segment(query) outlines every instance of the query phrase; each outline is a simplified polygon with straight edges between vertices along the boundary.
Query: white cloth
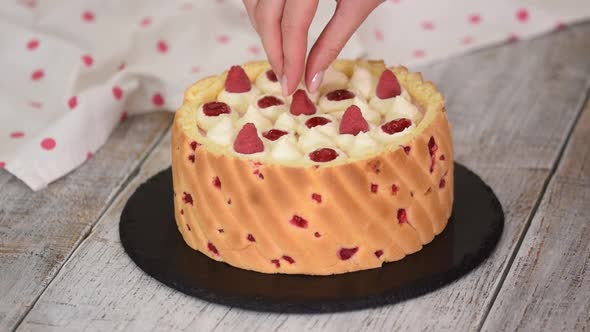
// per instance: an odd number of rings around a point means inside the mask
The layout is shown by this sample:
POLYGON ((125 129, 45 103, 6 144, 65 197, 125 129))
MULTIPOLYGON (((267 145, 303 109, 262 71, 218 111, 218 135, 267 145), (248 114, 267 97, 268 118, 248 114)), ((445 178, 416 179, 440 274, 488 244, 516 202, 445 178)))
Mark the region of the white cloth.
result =
MULTIPOLYGON (((35 190, 39 190, 80 165, 105 143, 109 135, 122 119, 137 113, 164 110, 174 111, 181 103, 184 89, 192 82, 206 75, 221 72, 232 65, 265 57, 240 0, 148 0, 3 0, 0 4, 0 167, 5 168, 35 190)), ((440 59, 472 49, 517 38, 529 38, 590 17, 590 2, 586 0, 495 0, 387 0, 373 13, 348 44, 341 56, 350 58, 365 55, 369 58, 384 59, 387 63, 412 65, 440 59)), ((315 39, 331 15, 336 2, 322 0, 310 34, 310 43, 315 39)))

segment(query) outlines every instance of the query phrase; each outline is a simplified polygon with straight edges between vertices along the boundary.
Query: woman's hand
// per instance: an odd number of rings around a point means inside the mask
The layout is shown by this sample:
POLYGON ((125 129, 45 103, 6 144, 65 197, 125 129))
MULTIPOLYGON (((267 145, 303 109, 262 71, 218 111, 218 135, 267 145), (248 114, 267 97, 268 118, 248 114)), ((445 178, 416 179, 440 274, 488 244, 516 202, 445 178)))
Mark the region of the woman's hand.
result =
POLYGON ((305 82, 310 92, 315 92, 321 83, 324 71, 337 57, 348 40, 366 18, 384 0, 337 0, 336 10, 333 16, 322 32, 313 46, 306 61, 308 30, 316 11, 319 0, 243 0, 252 24, 260 36, 269 61, 274 71, 280 79, 284 95, 290 95, 297 87, 305 70, 305 82))

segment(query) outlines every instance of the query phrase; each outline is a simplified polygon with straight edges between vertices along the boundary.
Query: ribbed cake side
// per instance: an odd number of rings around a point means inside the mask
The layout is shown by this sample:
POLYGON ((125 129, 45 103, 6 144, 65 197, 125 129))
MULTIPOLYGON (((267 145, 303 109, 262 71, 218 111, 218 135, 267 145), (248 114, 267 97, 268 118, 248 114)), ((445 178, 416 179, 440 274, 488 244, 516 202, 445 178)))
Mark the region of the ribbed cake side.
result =
MULTIPOLYGON (((398 260, 419 250, 443 230, 451 213, 453 198, 453 153, 449 126, 442 97, 431 83, 423 83, 419 74, 410 74, 402 67, 393 69, 401 83, 426 111, 425 116, 413 135, 400 146, 389 146, 379 153, 366 158, 324 167, 296 167, 255 161, 220 153, 207 145, 199 145, 194 120, 194 105, 214 98, 223 85, 223 76, 209 78, 199 81, 187 91, 185 105, 177 112, 172 132, 172 160, 176 222, 181 233, 188 245, 214 259, 224 261, 236 267, 268 273, 293 273, 319 275, 334 274, 378 267, 384 262, 398 260)), ((244 66, 252 80, 266 65, 256 62, 257 70, 244 66)), ((335 65, 345 72, 356 63, 340 61, 335 65)), ((382 63, 361 63, 381 72, 382 63)))

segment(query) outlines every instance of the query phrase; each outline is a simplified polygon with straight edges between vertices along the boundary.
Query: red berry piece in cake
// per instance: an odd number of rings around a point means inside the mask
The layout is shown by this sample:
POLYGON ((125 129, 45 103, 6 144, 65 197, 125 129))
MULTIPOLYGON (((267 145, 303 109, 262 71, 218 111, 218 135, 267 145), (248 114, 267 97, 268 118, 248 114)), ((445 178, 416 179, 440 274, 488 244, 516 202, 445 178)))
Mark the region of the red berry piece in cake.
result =
POLYGON ((202 144, 197 143, 199 142, 194 141, 193 140, 190 144, 191 149, 194 151, 196 151, 196 149, 202 144))
POLYGON ((316 113, 316 108, 313 102, 309 98, 306 92, 302 89, 298 89, 293 95, 293 96, 290 108, 290 113, 294 115, 312 115, 316 113))
POLYGON ((382 99, 386 99, 390 98, 395 97, 401 94, 401 87, 394 73, 391 70, 387 69, 381 74, 376 89, 376 94, 378 98, 382 99))
POLYGON ((288 134, 288 132, 286 131, 281 130, 277 129, 272 129, 263 133, 262 136, 271 141, 275 141, 279 139, 281 137, 288 134))
POLYGON ((333 122, 329 119, 324 117, 316 116, 318 117, 313 117, 309 119, 305 122, 305 124, 307 128, 311 128, 325 125, 331 122, 333 122))
POLYGON ((220 233, 224 233, 224 229, 222 228, 220 228, 216 230, 220 233))
POLYGON ((303 228, 307 228, 308 226, 308 221, 305 219, 297 215, 293 215, 289 222, 293 225, 297 227, 303 228))
POLYGON ((407 156, 408 154, 409 156, 409 154, 411 150, 411 146, 402 146, 403 149, 407 156))
POLYGON ((390 121, 386 123, 381 126, 382 131, 390 135, 392 135, 401 132, 412 125, 412 123, 410 119, 404 118, 400 118, 402 119, 397 119, 390 121))
POLYGON ((351 105, 351 106, 347 108, 342 117, 339 128, 339 134, 350 134, 355 136, 361 132, 368 132, 369 128, 368 122, 364 118, 359 107, 355 105, 351 105))
POLYGON ((340 259, 343 260, 347 260, 351 258, 356 254, 359 248, 357 247, 353 247, 355 248, 341 248, 338 253, 340 259))
POLYGON ((312 193, 311 197, 315 202, 320 203, 322 202, 322 196, 320 194, 316 193, 312 193))
POLYGON ((182 199, 185 204, 189 204, 193 205, 193 202, 192 195, 186 192, 183 192, 183 197, 182 199))
POLYGON ((182 215, 184 215, 184 211, 182 208, 180 211, 181 216, 182 215))
POLYGON ((439 182, 439 188, 441 188, 441 189, 445 187, 446 185, 446 180, 443 178, 441 178, 439 182))
POLYGON ((370 187, 371 192, 373 193, 377 193, 378 189, 378 185, 373 183, 372 183, 370 187))
POLYGON ((272 70, 268 70, 265 74, 268 80, 272 82, 278 82, 278 79, 274 71, 272 70))
POLYGON ((215 187, 219 189, 221 189, 221 182, 218 176, 214 177, 212 182, 215 187))
POLYGON ((314 235, 314 237, 318 238, 322 236, 321 235, 319 232, 315 232, 314 235))
POLYGON ((247 236, 247 240, 251 242, 256 242, 256 240, 252 234, 248 234, 247 236))
POLYGON ((271 263, 275 265, 276 268, 280 268, 280 261, 277 259, 273 259, 272 258, 271 263))
POLYGON ((408 222, 407 215, 407 214, 406 210, 402 208, 403 209, 398 209, 397 213, 397 217, 399 224, 403 224, 408 222))
POLYGON ((244 70, 241 66, 232 66, 229 71, 225 83, 225 90, 229 92, 236 93, 240 93, 247 92, 251 90, 251 84, 250 80, 244 70))
POLYGON ((439 158, 439 160, 444 161, 445 160, 445 156, 443 153, 439 158))
POLYGON ((252 154, 264 151, 264 146, 262 140, 259 138, 256 127, 253 123, 246 123, 239 132, 234 142, 234 150, 239 153, 246 154, 252 154))
POLYGON ((383 254, 383 250, 378 250, 374 252, 375 256, 378 258, 380 258, 383 254))
POLYGON ((219 102, 215 101, 213 102, 209 102, 204 104, 203 107, 203 113, 207 116, 214 117, 218 116, 222 114, 230 114, 231 112, 229 105, 223 102, 219 102))
POLYGON ((431 173, 433 172, 436 160, 436 158, 435 154, 438 149, 438 147, 434 138, 435 137, 430 137, 428 144, 428 148, 431 159, 430 171, 431 173))
POLYGON ((392 195, 396 195, 398 193, 399 189, 397 185, 396 184, 392 184, 391 189, 391 191, 392 195))
POLYGON ((190 231, 191 231, 191 228, 189 224, 186 224, 187 230, 190 231))
POLYGON ((214 255, 219 256, 219 252, 217 248, 210 242, 209 242, 207 246, 210 252, 211 251, 214 255))
POLYGON ((274 106, 283 105, 284 105, 284 102, 280 99, 274 96, 264 96, 258 100, 257 104, 259 108, 266 108, 274 106))
POLYGON ((282 258, 284 260, 290 264, 294 264, 295 262, 295 260, 291 257, 287 255, 283 255, 282 258))
POLYGON ((348 90, 344 89, 339 89, 330 92, 326 94, 326 96, 327 100, 332 101, 340 101, 354 98, 355 94, 352 92, 348 90))
POLYGON ((192 154, 188 156, 188 160, 192 162, 193 163, 195 163, 195 154, 192 154))
POLYGON ((318 162, 328 162, 333 160, 337 158, 338 157, 338 153, 333 149, 329 148, 321 148, 314 151, 309 154, 309 158, 313 161, 318 162))

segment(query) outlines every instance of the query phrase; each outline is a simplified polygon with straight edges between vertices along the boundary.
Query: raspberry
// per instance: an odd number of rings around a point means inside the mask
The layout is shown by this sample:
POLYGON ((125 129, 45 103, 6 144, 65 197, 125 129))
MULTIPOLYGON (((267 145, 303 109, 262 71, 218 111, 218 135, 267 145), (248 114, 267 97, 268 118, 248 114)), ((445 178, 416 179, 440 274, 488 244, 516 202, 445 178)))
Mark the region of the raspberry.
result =
POLYGON ((341 248, 339 251, 339 256, 341 260, 347 260, 351 258, 358 250, 358 247, 353 247, 355 248, 341 248))
POLYGON ((402 146, 406 155, 410 155, 409 154, 411 150, 411 146, 402 146))
POLYGON ((378 258, 380 258, 383 254, 383 250, 378 250, 374 252, 375 256, 378 258))
POLYGON ((239 153, 246 154, 251 154, 264 151, 264 146, 262 140, 258 136, 256 126, 252 123, 246 123, 239 132, 234 142, 234 150, 239 153))
POLYGON ((275 265, 276 268, 280 268, 280 261, 278 259, 275 259, 271 260, 271 263, 275 265))
POLYGON ((319 162, 328 162, 333 160, 337 158, 338 157, 338 153, 334 150, 330 148, 322 148, 314 151, 309 154, 309 156, 312 161, 319 162))
POLYGON ((396 184, 392 184, 391 190, 392 194, 392 195, 396 195, 399 190, 398 186, 396 184))
POLYGON ((195 163, 195 154, 192 154, 188 156, 188 160, 192 162, 193 163, 195 163))
POLYGON ((438 149, 438 147, 433 136, 429 139, 428 146, 429 153, 431 157, 431 162, 430 169, 429 169, 431 173, 433 172, 436 160, 436 156, 435 154, 438 149))
POLYGON ((295 261, 292 257, 285 255, 283 255, 282 258, 283 259, 289 263, 290 264, 294 264, 295 262, 295 261))
POLYGON ((344 113, 339 127, 339 134, 347 134, 356 135, 361 132, 366 132, 369 130, 369 126, 367 122, 362 115, 361 111, 359 107, 355 105, 350 105, 344 113))
POLYGON ((308 128, 312 128, 318 126, 322 126, 332 122, 331 120, 324 117, 315 117, 308 119, 305 123, 305 124, 308 128))
POLYGON ((412 121, 406 118, 402 118, 400 119, 396 119, 388 122, 382 125, 381 128, 384 132, 390 135, 401 132, 412 125, 412 121))
POLYGON ((258 107, 261 108, 267 108, 273 106, 284 105, 284 102, 278 98, 274 96, 266 96, 261 98, 260 98, 257 103, 258 107))
POLYGON ((236 93, 240 93, 247 92, 251 90, 251 83, 247 75, 241 66, 232 66, 229 71, 225 83, 225 90, 229 92, 236 93))
POLYGON ((316 108, 312 101, 309 98, 304 90, 298 89, 293 95, 290 109, 290 113, 294 115, 302 115, 300 114, 308 115, 312 115, 316 113, 316 108))
POLYGON ((376 95, 381 99, 385 99, 395 97, 401 94, 401 87, 394 73, 391 70, 387 69, 380 76, 378 84, 376 88, 376 95))
POLYGON ((214 186, 220 189, 221 189, 221 182, 218 176, 214 177, 214 178, 212 182, 214 186))
POLYGON ((439 184, 439 188, 441 188, 441 189, 445 187, 446 185, 446 180, 443 178, 441 178, 439 184))
POLYGON ((196 141, 192 141, 190 144, 191 149, 194 151, 196 151, 197 147, 198 147, 202 144, 197 143, 196 141))
POLYGON ((214 254, 218 256, 219 256, 219 253, 216 247, 210 242, 209 242, 207 246, 210 251, 214 254))
POLYGON ((322 201, 322 197, 321 195, 316 193, 312 193, 312 200, 316 201, 317 203, 321 203, 322 201))
POLYGON ((252 234, 248 234, 247 236, 247 240, 251 242, 256 242, 256 241, 253 235, 252 234))
POLYGON ((373 183, 372 182, 370 189, 372 193, 377 193, 378 189, 378 185, 373 183))
POLYGON ((278 82, 278 79, 276 75, 273 70, 269 70, 265 73, 267 78, 267 79, 272 82, 278 82))
POLYGON ((348 90, 344 89, 338 89, 340 90, 335 90, 330 92, 326 94, 326 98, 331 101, 340 101, 354 98, 355 94, 348 90))
POLYGON ((209 102, 204 104, 203 107, 203 113, 207 116, 215 117, 220 115, 223 114, 228 114, 231 112, 229 107, 226 103, 213 101, 215 102, 209 102))
POLYGON ((288 132, 282 130, 276 129, 272 129, 268 131, 263 133, 262 136, 268 139, 268 140, 275 141, 279 139, 281 137, 288 134, 288 132))
POLYGON ((308 226, 308 221, 305 219, 297 215, 293 215, 289 222, 293 225, 297 227, 303 228, 307 228, 308 226))
POLYGON ((192 195, 188 193, 184 192, 183 193, 183 197, 182 199, 185 204, 189 204, 193 205, 193 202, 192 195))
POLYGON ((403 209, 398 209, 397 216, 397 217, 399 224, 407 223, 408 222, 407 218, 407 214, 405 209, 401 208, 403 209))
POLYGON ((314 235, 317 239, 318 238, 322 236, 321 235, 319 232, 315 232, 314 235))

